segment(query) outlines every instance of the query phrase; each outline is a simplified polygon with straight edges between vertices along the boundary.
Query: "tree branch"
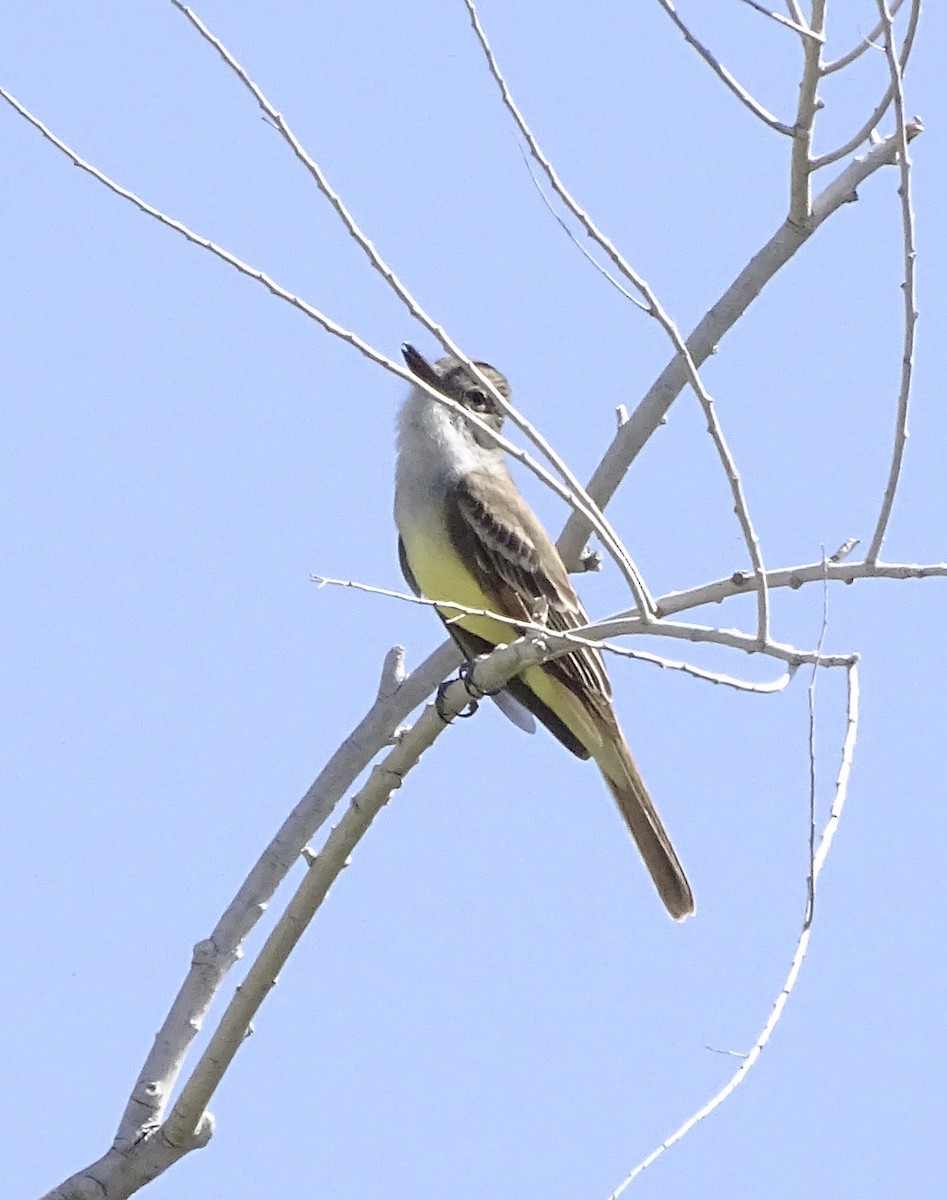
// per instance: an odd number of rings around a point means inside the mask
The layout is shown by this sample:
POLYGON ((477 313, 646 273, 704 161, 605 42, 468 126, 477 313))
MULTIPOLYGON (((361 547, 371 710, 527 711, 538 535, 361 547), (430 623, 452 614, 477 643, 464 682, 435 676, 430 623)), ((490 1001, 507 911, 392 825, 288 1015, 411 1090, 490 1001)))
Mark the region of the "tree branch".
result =
POLYGON ((908 414, 912 380, 917 318, 916 301, 916 255, 911 190, 911 164, 908 148, 908 133, 906 128, 901 67, 895 45, 892 19, 885 0, 877 0, 882 24, 884 28, 885 50, 891 76, 899 150, 900 181, 898 191, 901 207, 904 265, 904 278, 901 286, 904 309, 904 323, 901 373, 895 435, 889 474, 876 527, 865 559, 873 564, 878 558, 892 510, 901 472, 908 434, 908 414))
MULTIPOLYGON (((783 1014, 787 1002, 797 982, 810 942, 812 927, 812 909, 807 892, 802 926, 784 983, 773 1004, 770 1014, 750 1051, 741 1058, 740 1064, 725 1085, 634 1168, 611 1194, 608 1200, 617 1200, 637 1177, 723 1103, 745 1080, 769 1042, 783 1014)), ((859 681, 857 667, 853 662, 847 669, 848 692, 846 714, 846 725, 832 805, 811 866, 811 888, 814 889, 828 856, 844 808, 857 737, 859 713, 859 681)))
MULTIPOLYGON (((878 579, 899 580, 941 577, 947 579, 947 563, 921 564, 893 564, 861 562, 834 562, 830 560, 824 564, 820 562, 768 571, 767 584, 770 589, 788 587, 794 590, 823 578, 848 584, 860 579, 878 579)), ((752 588, 753 578, 744 572, 739 571, 726 578, 688 590, 668 594, 656 600, 658 618, 710 604, 717 604, 733 596, 745 594, 752 588)))
MULTIPOLYGON (((409 311, 440 343, 448 353, 460 359, 479 380, 500 408, 540 451, 562 478, 579 508, 583 509, 625 578, 640 609, 646 613, 650 610, 650 597, 641 575, 614 529, 585 493, 582 484, 544 436, 501 394, 443 328, 423 308, 365 234, 319 165, 305 150, 284 118, 229 50, 181 0, 171 0, 172 5, 180 11, 204 40, 208 42, 251 95, 308 172, 339 218, 349 235, 363 251, 371 264, 409 311)), ((443 399, 438 393, 426 388, 435 399, 443 399)), ((410 382, 419 382, 409 375, 410 382)))
MULTIPOLYGON (((772 129, 787 136, 793 137, 793 128, 780 121, 753 97, 715 56, 690 30, 680 16, 671 0, 658 0, 659 4, 682 34, 687 42, 711 68, 731 92, 759 119, 772 129)), ((804 29, 754 4, 757 9, 810 37, 814 36, 812 31, 804 29)))
MULTIPOLYGON (((774 276, 831 214, 844 204, 857 200, 857 187, 881 167, 896 161, 900 139, 894 134, 875 145, 862 156, 853 160, 813 201, 811 217, 803 229, 787 220, 744 268, 696 326, 686 342, 691 359, 699 366, 714 352, 719 343, 774 276)), ((628 419, 617 432, 586 489, 602 509, 606 506, 641 448, 665 418, 670 407, 690 378, 686 362, 678 355, 674 355, 628 419)), ((558 543, 566 563, 573 561, 587 541, 590 529, 574 514, 568 521, 558 543)), ((920 124, 908 124, 909 137, 921 131, 920 124)))
MULTIPOLYGON (((591 237, 646 300, 649 312, 665 331, 685 367, 687 380, 702 406, 710 434, 725 472, 734 502, 734 511, 737 516, 757 583, 757 616, 759 641, 766 642, 769 625, 769 609, 761 547, 752 522, 734 459, 725 440, 710 396, 700 378, 697 365, 677 326, 660 303, 656 294, 644 278, 637 273, 567 190, 527 124, 515 101, 490 45, 472 0, 464 0, 473 29, 483 51, 489 70, 497 85, 503 102, 555 192, 591 237)), ((588 536, 587 531, 578 544, 560 540, 559 547, 566 565, 571 568, 577 563, 588 536)))
MULTIPOLYGON (((851 153, 863 144, 874 132, 890 106, 895 94, 895 86, 893 82, 889 82, 884 94, 869 117, 858 131, 842 145, 833 150, 815 158, 810 165, 813 173, 851 153)), ((912 48, 920 14, 920 0, 912 0, 912 6, 902 48, 899 73, 903 75, 912 48)))
MULTIPOLYGON (((805 39, 802 43, 803 55, 803 70, 800 82, 791 158, 789 224, 801 228, 807 224, 811 213, 810 159, 816 111, 822 105, 817 96, 820 72, 822 42, 805 39)), ((824 40, 825 0, 812 0, 810 28, 824 40)))
POLYGON ((766 16, 785 27, 793 31, 802 37, 813 39, 824 43, 824 38, 814 32, 804 22, 787 18, 770 10, 756 0, 743 0, 743 2, 762 15, 766 16))
MULTIPOLYGON (((845 67, 862 55, 866 50, 874 46, 883 29, 883 24, 880 20, 871 32, 862 39, 858 44, 845 54, 830 62, 823 64, 822 69, 823 77, 831 74, 845 67)), ((890 9, 892 17, 896 15, 905 0, 895 0, 890 9)))

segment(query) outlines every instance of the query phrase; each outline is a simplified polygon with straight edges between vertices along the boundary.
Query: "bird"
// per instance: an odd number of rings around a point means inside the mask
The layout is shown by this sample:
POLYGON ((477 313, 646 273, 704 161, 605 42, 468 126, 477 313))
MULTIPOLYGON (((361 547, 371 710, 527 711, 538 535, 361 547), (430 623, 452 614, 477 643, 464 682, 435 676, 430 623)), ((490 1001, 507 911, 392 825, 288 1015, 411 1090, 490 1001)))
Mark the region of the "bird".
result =
MULTIPOLYGON (((564 633, 589 623, 555 544, 515 484, 502 451, 482 429, 415 384, 399 413, 394 509, 401 569, 413 592, 434 602, 452 602, 481 612, 458 617, 456 609, 437 610, 466 659, 471 660, 512 639, 511 626, 484 614, 492 612, 516 621, 535 623, 538 613, 550 630, 564 633)), ((611 686, 600 651, 584 646, 560 657, 526 668, 506 684, 508 692, 578 758, 595 760, 670 916, 680 921, 696 911, 689 881, 632 756, 613 708, 611 686)), ((505 415, 494 396, 462 361, 450 354, 432 363, 408 343, 401 350, 413 376, 499 432, 505 415)), ((490 364, 478 361, 475 366, 506 401, 512 396, 508 380, 490 364)))

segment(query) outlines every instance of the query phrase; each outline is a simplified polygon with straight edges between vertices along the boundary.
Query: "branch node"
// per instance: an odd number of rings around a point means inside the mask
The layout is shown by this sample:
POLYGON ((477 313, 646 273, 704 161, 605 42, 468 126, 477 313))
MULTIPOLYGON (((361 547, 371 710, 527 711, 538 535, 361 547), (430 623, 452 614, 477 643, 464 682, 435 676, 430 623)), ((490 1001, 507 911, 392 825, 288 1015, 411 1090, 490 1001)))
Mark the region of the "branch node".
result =
POLYGON ((829 558, 828 562, 837 563, 842 562, 860 543, 860 538, 851 537, 844 542, 829 558))
POLYGON ((382 667, 377 695, 378 701, 384 701, 394 694, 402 684, 406 676, 405 665, 405 647, 396 644, 387 652, 382 667))
POLYGON ((193 966, 203 966, 216 961, 219 955, 218 947, 211 937, 200 941, 193 946, 191 962, 193 966))
POLYGON ((191 1140, 191 1149, 200 1149, 206 1146, 214 1135, 216 1124, 216 1120, 213 1114, 209 1111, 205 1111, 200 1120, 191 1140))
POLYGON ((591 572, 596 573, 601 571, 603 562, 602 556, 599 551, 586 546, 583 550, 579 558, 577 572, 591 572))

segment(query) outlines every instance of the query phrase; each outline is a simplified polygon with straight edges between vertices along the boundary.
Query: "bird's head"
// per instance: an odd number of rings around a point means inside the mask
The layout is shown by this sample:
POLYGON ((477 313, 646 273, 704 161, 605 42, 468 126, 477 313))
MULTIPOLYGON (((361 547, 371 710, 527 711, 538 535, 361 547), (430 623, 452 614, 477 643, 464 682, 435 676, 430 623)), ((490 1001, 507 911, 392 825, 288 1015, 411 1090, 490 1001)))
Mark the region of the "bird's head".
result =
MULTIPOLYGON (((477 415, 498 433, 504 420, 504 414, 491 394, 460 360, 452 356, 445 356, 432 365, 412 345, 406 344, 402 348, 402 353, 409 368, 416 377, 477 415)), ((507 379, 489 363, 477 361, 476 366, 505 400, 510 401, 511 390, 507 379)))

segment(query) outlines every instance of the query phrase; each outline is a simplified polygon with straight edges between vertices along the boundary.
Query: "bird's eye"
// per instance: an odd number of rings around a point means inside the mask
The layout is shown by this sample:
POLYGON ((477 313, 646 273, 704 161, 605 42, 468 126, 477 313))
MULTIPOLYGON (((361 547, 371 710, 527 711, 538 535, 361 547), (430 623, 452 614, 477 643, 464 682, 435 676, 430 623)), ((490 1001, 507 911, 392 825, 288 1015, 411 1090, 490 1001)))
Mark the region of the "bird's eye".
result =
POLYGON ((480 389, 474 388, 467 391, 467 399, 470 406, 474 409, 480 411, 487 411, 492 408, 488 396, 480 389))

